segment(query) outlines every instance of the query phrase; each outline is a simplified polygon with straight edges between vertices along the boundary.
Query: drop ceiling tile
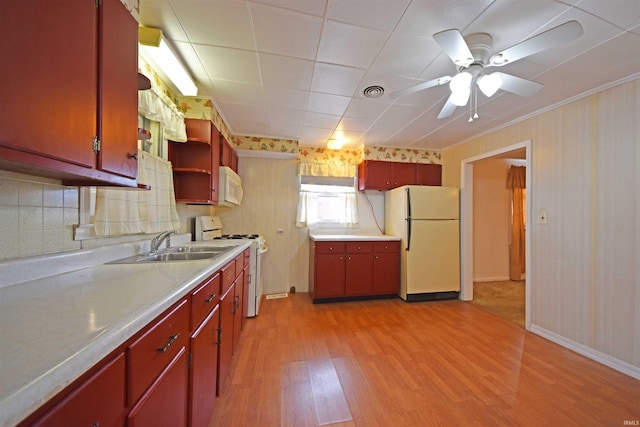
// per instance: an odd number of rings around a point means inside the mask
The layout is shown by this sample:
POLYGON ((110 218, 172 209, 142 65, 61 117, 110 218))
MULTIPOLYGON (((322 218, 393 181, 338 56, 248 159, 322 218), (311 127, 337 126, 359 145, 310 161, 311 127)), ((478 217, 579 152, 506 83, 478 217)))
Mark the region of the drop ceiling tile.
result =
POLYGON ((313 60, 316 56, 317 48, 322 26, 321 18, 283 9, 276 8, 256 3, 250 3, 256 41, 258 49, 261 52, 277 54, 299 58, 313 60))
POLYGON ((378 31, 332 21, 326 21, 323 27, 320 44, 316 61, 367 69, 371 64, 382 47, 389 34, 385 32, 378 31))
POLYGON ((431 0, 427 1, 412 1, 404 14, 397 27, 396 31, 403 33, 407 33, 421 36, 430 37, 437 32, 453 28, 463 29, 477 17, 487 7, 494 1, 492 0, 431 0))
POLYGON ((318 113, 308 111, 305 116, 304 125, 305 127, 320 128, 331 129, 335 129, 339 122, 340 122, 341 116, 318 113))
POLYGON ((169 1, 165 0, 158 0, 156 1, 142 1, 140 5, 140 25, 154 28, 158 28, 162 30, 165 37, 172 41, 181 41, 188 42, 189 40, 184 30, 169 1))
POLYGON ((321 17, 324 16, 326 4, 326 0, 306 0, 302 1, 298 0, 256 0, 251 3, 261 3, 292 10, 321 17))
POLYGON ((303 90, 310 90, 314 67, 314 62, 312 61, 271 54, 260 53, 258 56, 263 85, 268 86, 284 87, 303 90))
POLYGON ((233 0, 217 0, 213 2, 206 0, 173 0, 172 3, 181 22, 183 28, 192 43, 213 45, 221 47, 230 47, 250 50, 255 49, 255 45, 248 5, 244 2, 233 0))
POLYGON ((364 98, 356 98, 352 100, 344 114, 345 117, 354 118, 377 118, 384 113, 383 112, 389 108, 391 104, 387 102, 376 99, 371 99, 362 97, 364 98))
POLYGON ((265 87, 264 90, 267 104, 271 106, 285 107, 290 109, 304 111, 307 105, 307 103, 309 92, 296 89, 292 89, 281 87, 265 87))
POLYGON ((356 92, 357 88, 365 73, 365 69, 360 69, 336 65, 321 63, 316 63, 313 75, 311 86, 312 91, 345 96, 351 96, 356 92))
POLYGON ((401 17, 411 0, 351 0, 347 1, 339 0, 329 0, 327 11, 327 18, 332 20, 387 32, 391 32, 401 17))
POLYGON ((173 42, 174 50, 189 73, 195 80, 202 82, 207 81, 209 77, 206 69, 203 65, 192 44, 185 42, 173 42))
POLYGON ((387 109, 380 117, 376 124, 388 126, 389 127, 394 127, 397 125, 407 124, 414 120, 425 112, 425 108, 422 106, 415 106, 399 104, 394 104, 387 109))
POLYGON ((409 34, 396 33, 392 35, 386 43, 370 68, 373 70, 382 73, 414 77, 419 76, 441 51, 440 46, 430 37, 422 37, 409 34))
POLYGON ((269 106, 267 109, 270 124, 278 123, 283 124, 289 124, 298 125, 301 127, 304 121, 304 111, 293 110, 281 107, 269 106))
POLYGON ((229 124, 235 135, 244 135, 240 132, 244 122, 260 123, 266 127, 268 124, 268 119, 266 109, 260 105, 251 105, 219 102, 218 104, 224 113, 225 122, 229 124))
POLYGON ((344 131, 359 132, 364 132, 375 122, 375 118, 342 118, 337 128, 344 131))
POLYGON ((341 96, 321 93, 314 92, 310 92, 307 107, 308 111, 319 113, 342 116, 350 101, 350 98, 341 96))
POLYGON ((332 129, 317 128, 304 126, 300 138, 300 145, 324 145, 333 133, 332 129))
POLYGON ((262 87, 259 85, 223 80, 211 79, 214 86, 215 98, 218 102, 225 103, 243 104, 254 105, 264 105, 264 97, 262 91, 262 87))
POLYGON ((597 16, 625 30, 630 30, 637 27, 639 23, 640 13, 640 2, 636 1, 626 2, 628 1, 613 1, 591 0, 583 0, 577 3, 577 8, 585 11, 592 15, 597 16))
POLYGON ((211 79, 222 79, 257 84, 261 83, 259 72, 257 53, 249 51, 196 44, 194 47, 203 65, 206 69, 211 79))
POLYGON ((270 135, 274 138, 281 139, 290 139, 297 140, 300 138, 302 127, 302 125, 291 124, 275 123, 270 123, 269 126, 270 131, 270 135))

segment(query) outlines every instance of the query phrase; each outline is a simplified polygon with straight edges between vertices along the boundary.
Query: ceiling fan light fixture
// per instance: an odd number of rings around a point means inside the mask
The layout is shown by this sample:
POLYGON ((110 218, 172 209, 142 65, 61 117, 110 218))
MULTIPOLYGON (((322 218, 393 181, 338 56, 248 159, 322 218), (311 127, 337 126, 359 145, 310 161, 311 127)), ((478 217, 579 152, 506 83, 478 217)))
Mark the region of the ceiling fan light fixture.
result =
POLYGON ((466 105, 468 100, 470 96, 470 92, 471 92, 469 88, 465 89, 463 89, 455 91, 453 91, 449 99, 450 99, 451 103, 457 106, 462 106, 466 105))
POLYGON ((482 76, 477 80, 477 84, 481 91, 488 97, 493 96, 501 86, 503 82, 500 72, 494 72, 494 73, 482 76))
POLYGON ((465 71, 459 73, 453 77, 449 83, 450 88, 453 93, 460 92, 469 92, 470 88, 472 77, 471 73, 465 71))

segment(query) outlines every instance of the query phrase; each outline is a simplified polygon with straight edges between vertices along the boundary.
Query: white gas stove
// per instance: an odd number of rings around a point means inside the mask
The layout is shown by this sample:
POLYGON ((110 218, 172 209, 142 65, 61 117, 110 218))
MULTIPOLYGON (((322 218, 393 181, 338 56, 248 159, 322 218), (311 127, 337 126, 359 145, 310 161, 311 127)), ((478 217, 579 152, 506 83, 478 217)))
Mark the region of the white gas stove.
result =
POLYGON ((263 287, 261 275, 261 257, 268 249, 264 237, 258 234, 222 234, 222 223, 219 217, 211 216, 199 216, 194 219, 193 238, 196 241, 207 241, 207 245, 218 245, 223 246, 238 245, 247 242, 251 242, 250 263, 249 268, 250 272, 249 277, 249 296, 247 304, 247 317, 253 317, 258 314, 260 302, 263 292, 263 287))

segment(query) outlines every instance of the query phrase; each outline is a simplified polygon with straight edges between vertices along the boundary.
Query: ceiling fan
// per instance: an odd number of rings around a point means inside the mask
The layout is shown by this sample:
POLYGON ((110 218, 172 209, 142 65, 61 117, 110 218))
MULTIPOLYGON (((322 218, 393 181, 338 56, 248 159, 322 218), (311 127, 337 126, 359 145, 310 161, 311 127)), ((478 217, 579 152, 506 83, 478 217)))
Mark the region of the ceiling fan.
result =
POLYGON ((458 29, 445 30, 432 36, 457 67, 458 73, 453 76, 444 76, 391 93, 389 98, 395 98, 415 93, 433 87, 449 83, 451 94, 438 115, 438 119, 449 117, 457 107, 467 105, 475 84, 486 97, 491 97, 500 89, 522 96, 530 96, 542 88, 541 84, 512 75, 500 72, 487 73, 487 68, 503 66, 542 51, 579 38, 583 33, 583 29, 579 22, 572 20, 525 40, 498 53, 491 54, 493 38, 488 33, 475 33, 464 38, 458 29))

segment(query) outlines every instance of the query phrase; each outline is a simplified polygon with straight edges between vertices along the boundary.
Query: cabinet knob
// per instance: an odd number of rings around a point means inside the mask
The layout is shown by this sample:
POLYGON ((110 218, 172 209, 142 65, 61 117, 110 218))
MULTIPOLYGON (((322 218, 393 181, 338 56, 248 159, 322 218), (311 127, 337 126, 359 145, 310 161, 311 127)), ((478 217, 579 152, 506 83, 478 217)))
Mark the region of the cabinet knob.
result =
POLYGON ((384 247, 385 250, 388 250, 388 246, 386 244, 384 247))
POLYGON ((348 260, 352 260, 352 259, 349 255, 348 260))
POLYGON ((133 153, 128 155, 129 158, 137 161, 138 160, 138 156, 137 153, 133 153))
POLYGON ((361 247, 359 246, 358 245, 357 250, 361 250, 361 247))
POLYGON ((343 257, 341 256, 340 255, 339 260, 343 260, 343 257))
POLYGON ((333 249, 333 247, 329 247, 329 250, 332 251, 333 249))

